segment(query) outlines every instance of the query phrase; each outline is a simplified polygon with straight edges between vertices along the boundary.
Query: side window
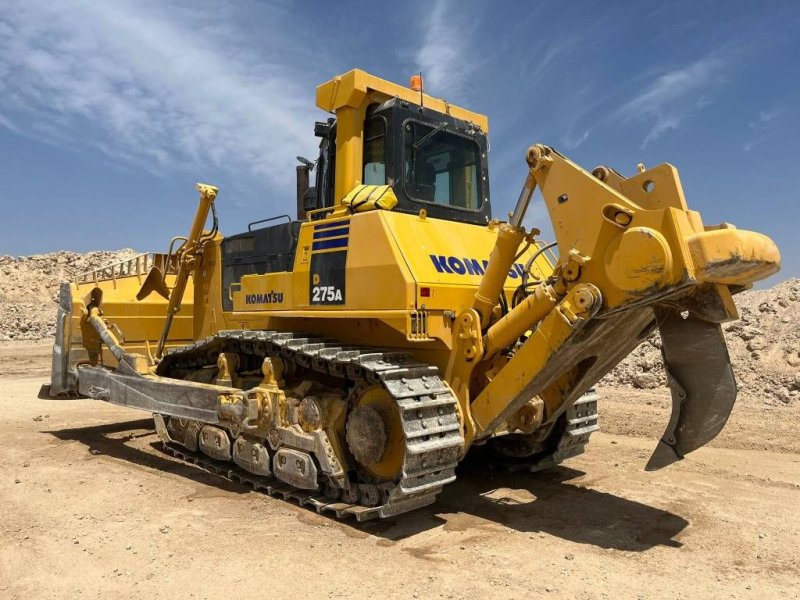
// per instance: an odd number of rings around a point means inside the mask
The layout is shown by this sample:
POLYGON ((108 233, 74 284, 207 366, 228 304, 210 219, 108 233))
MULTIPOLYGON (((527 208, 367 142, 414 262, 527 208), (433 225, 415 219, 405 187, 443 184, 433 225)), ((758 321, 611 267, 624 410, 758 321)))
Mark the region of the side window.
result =
POLYGON ((385 153, 386 123, 383 117, 378 116, 367 120, 365 127, 363 161, 363 175, 362 182, 367 185, 384 185, 387 183, 386 178, 386 158, 385 153))

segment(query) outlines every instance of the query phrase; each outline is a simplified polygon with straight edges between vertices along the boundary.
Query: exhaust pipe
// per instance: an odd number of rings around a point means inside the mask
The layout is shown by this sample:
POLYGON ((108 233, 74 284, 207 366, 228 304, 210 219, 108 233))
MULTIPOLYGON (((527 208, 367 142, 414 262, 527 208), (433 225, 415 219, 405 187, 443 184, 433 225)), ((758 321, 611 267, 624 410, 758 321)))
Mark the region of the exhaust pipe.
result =
POLYGON ((296 208, 297 220, 301 221, 306 219, 306 203, 305 198, 306 194, 309 189, 309 175, 314 166, 313 162, 300 156, 296 159, 302 163, 296 166, 296 208))

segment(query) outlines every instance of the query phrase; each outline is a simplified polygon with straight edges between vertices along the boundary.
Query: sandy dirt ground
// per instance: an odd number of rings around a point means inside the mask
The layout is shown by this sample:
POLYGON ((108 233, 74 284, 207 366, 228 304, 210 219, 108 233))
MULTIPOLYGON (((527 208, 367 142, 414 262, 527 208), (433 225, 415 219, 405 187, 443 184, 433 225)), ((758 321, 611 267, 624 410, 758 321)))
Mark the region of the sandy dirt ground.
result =
POLYGON ((0 598, 346 598, 800 598, 800 446, 794 434, 800 424, 798 407, 737 407, 725 432, 715 442, 680 463, 653 474, 642 470, 668 415, 668 397, 662 392, 642 393, 606 388, 600 410, 604 432, 594 436, 586 453, 545 474, 508 474, 467 463, 436 505, 389 521, 364 523, 341 522, 212 477, 161 452, 148 415, 93 401, 42 401, 35 396, 49 369, 49 345, 0 345, 0 598))

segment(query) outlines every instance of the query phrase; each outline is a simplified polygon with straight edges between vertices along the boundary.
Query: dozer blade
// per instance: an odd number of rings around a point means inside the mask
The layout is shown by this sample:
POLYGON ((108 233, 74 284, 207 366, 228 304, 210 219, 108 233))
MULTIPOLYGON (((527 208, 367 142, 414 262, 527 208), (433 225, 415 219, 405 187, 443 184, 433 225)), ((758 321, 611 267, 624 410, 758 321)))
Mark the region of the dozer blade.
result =
POLYGON ((726 344, 720 324, 702 320, 689 313, 684 319, 680 311, 673 308, 655 307, 654 310, 662 341, 662 351, 668 383, 672 396, 672 411, 670 421, 664 434, 645 468, 649 471, 657 470, 683 458, 686 454, 701 447, 713 439, 722 429, 726 423, 736 398, 737 388, 726 344))

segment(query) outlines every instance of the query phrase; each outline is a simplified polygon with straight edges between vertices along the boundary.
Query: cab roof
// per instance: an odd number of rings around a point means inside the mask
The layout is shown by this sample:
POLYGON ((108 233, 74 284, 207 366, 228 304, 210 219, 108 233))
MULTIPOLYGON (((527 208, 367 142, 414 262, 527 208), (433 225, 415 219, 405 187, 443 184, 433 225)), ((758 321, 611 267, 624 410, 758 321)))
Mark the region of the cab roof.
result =
POLYGON ((488 134, 488 116, 450 104, 446 101, 379 78, 359 69, 354 69, 318 86, 316 90, 316 104, 320 109, 330 112, 334 112, 343 107, 361 107, 365 101, 383 102, 395 97, 417 104, 423 103, 426 108, 463 120, 471 122, 488 134))

